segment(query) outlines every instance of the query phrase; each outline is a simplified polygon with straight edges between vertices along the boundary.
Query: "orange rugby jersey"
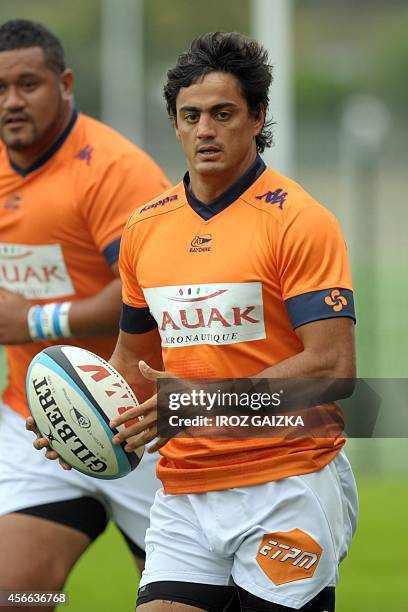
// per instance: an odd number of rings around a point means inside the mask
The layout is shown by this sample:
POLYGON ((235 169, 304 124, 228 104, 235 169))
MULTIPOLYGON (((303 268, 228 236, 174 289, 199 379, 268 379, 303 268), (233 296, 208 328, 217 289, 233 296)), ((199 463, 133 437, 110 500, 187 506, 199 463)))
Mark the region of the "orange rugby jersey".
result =
MULTIPOLYGON (((311 321, 341 316, 354 318, 351 280, 345 243, 335 217, 319 204, 296 183, 266 167, 259 157, 243 178, 208 207, 196 201, 183 182, 135 212, 127 224, 121 244, 120 265, 123 287, 122 330, 130 332, 138 332, 137 314, 148 306, 161 334, 165 370, 181 377, 248 377, 301 351, 303 347, 293 329, 311 321)), ((319 470, 336 455, 344 443, 344 438, 307 438, 205 439, 176 437, 170 440, 161 450, 158 473, 167 493, 190 493, 250 485, 319 470)))
MULTIPOLYGON (((22 294, 33 303, 42 303, 81 299, 96 294, 114 278, 110 265, 117 260, 119 253, 119 242, 124 225, 134 209, 168 187, 169 183, 160 169, 149 156, 106 125, 74 111, 69 125, 54 146, 30 168, 23 170, 11 164, 5 146, 0 143, 0 286, 22 294)), ((6 347, 9 370, 7 387, 4 393, 4 401, 24 416, 28 414, 25 395, 25 377, 28 364, 36 353, 52 343, 48 341, 6 347)), ((53 343, 70 343, 87 348, 106 358, 110 357, 116 338, 101 337, 84 339, 60 340, 53 343)))

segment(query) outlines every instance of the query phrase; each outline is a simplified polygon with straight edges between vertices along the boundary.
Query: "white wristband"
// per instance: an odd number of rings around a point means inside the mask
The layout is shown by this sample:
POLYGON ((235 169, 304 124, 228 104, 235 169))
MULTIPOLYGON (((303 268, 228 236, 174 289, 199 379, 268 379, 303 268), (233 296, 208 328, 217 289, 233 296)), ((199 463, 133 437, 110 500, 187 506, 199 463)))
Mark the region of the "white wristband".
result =
POLYGON ((69 312, 73 302, 63 302, 61 303, 50 303, 43 305, 35 305, 30 307, 27 317, 28 326, 30 335, 33 341, 48 339, 67 338, 72 335, 69 324, 69 312))

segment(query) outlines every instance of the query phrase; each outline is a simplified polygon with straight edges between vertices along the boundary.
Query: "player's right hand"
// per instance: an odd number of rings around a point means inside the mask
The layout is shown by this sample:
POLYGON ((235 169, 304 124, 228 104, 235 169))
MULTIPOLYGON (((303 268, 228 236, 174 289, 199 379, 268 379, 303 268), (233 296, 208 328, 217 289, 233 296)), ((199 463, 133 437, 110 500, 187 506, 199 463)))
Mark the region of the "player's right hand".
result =
POLYGON ((60 464, 63 469, 68 470, 72 469, 70 465, 64 462, 60 457, 58 453, 50 448, 49 442, 47 438, 42 436, 39 432, 36 425, 34 418, 30 416, 26 419, 25 426, 26 430, 36 433, 36 438, 33 445, 36 450, 41 450, 45 448, 47 449, 45 455, 47 459, 54 460, 58 459, 60 464))

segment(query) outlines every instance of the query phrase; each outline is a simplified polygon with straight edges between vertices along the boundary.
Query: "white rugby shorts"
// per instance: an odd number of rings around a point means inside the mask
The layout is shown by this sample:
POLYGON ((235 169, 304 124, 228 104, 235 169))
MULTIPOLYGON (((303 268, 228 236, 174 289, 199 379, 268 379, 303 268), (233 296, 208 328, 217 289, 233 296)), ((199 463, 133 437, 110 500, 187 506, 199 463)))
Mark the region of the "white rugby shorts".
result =
POLYGON ((158 454, 151 455, 145 452, 141 462, 135 470, 121 479, 106 481, 86 476, 74 470, 66 471, 61 468, 58 462, 46 459, 43 452, 33 449, 34 434, 25 430, 25 420, 8 406, 2 405, 0 409, 0 515, 34 506, 87 496, 93 496, 104 505, 110 517, 131 540, 144 550, 144 536, 149 523, 149 514, 156 490, 161 486, 155 471, 158 454))
POLYGON ((358 510, 357 492, 353 474, 345 454, 342 450, 339 455, 320 471, 259 485, 198 494, 166 495, 162 489, 157 492, 151 512, 151 522, 146 534, 146 564, 139 587, 157 581, 174 581, 220 585, 236 584, 256 596, 271 602, 299 609, 326 587, 335 585, 338 579, 338 565, 347 553, 356 526, 358 510))

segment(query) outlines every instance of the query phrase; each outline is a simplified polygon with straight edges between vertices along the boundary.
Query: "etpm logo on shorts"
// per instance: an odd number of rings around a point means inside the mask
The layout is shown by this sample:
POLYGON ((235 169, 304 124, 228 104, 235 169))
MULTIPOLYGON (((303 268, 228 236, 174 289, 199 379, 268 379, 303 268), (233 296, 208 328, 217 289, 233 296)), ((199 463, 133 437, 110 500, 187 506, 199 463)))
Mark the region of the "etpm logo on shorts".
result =
POLYGON ((319 563, 323 550, 321 546, 307 533, 299 529, 294 529, 290 531, 269 533, 263 536, 256 558, 257 562, 263 571, 274 584, 279 585, 312 577, 319 563))
POLYGON ((166 347, 189 346, 205 344, 233 344, 266 338, 263 311, 262 284, 258 282, 247 283, 221 283, 197 285, 170 286, 144 289, 144 295, 150 310, 157 322, 162 341, 162 346, 166 347))

